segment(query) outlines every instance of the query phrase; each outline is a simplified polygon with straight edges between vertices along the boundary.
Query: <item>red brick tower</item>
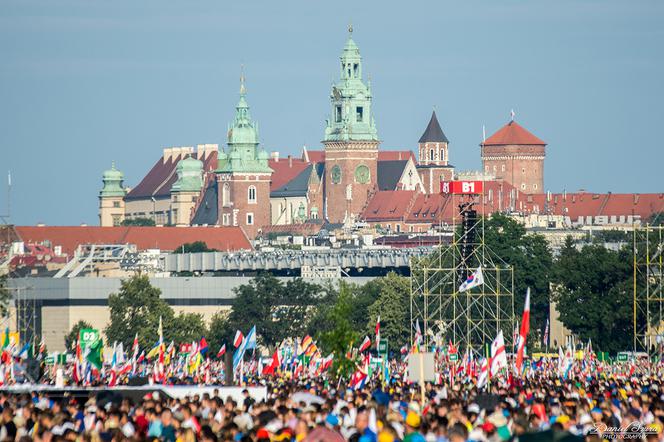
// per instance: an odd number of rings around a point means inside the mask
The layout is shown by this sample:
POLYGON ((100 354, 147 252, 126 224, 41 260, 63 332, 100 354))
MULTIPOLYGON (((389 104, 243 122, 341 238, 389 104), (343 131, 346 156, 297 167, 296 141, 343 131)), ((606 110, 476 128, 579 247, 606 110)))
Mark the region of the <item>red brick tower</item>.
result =
POLYGON ((544 192, 544 164, 546 143, 512 120, 483 142, 480 146, 484 172, 495 175, 497 179, 506 181, 523 193, 534 194, 544 192))
POLYGON ((444 180, 448 181, 453 179, 454 171, 454 167, 449 162, 448 149, 449 141, 442 130, 434 110, 428 124, 424 132, 418 142, 418 147, 419 153, 418 158, 417 169, 425 189, 425 193, 438 193, 440 190, 440 182, 444 180))

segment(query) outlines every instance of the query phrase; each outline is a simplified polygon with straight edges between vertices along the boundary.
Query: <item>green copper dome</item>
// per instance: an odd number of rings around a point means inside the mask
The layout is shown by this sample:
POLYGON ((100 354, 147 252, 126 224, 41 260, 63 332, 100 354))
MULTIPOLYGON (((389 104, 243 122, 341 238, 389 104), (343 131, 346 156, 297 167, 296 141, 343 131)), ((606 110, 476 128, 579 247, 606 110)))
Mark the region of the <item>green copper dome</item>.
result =
POLYGON ((123 181, 124 177, 123 173, 115 168, 115 164, 113 161, 111 168, 103 172, 102 180, 103 182, 103 186, 100 192, 100 197, 105 197, 118 196, 123 197, 125 194, 125 190, 123 187, 123 181))
POLYGON ((218 158, 218 167, 217 172, 224 173, 242 172, 243 173, 268 173, 272 172, 268 165, 269 156, 263 149, 259 149, 258 133, 257 124, 251 120, 248 104, 246 100, 246 90, 244 82, 244 75, 241 75, 240 98, 236 108, 235 116, 232 125, 228 131, 228 145, 229 149, 227 154, 220 152, 218 158))
POLYGON ((179 162, 176 167, 176 171, 178 178, 171 188, 171 192, 200 192, 203 185, 203 181, 202 177, 203 173, 203 162, 190 156, 188 156, 179 162))

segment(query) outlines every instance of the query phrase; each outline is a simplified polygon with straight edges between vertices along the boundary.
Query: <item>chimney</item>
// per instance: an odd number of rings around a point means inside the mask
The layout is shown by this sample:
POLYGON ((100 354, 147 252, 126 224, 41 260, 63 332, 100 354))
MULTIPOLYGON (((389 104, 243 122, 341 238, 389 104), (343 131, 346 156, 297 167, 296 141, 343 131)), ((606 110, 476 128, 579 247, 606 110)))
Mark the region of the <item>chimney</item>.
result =
POLYGON ((292 162, 292 156, 289 154, 288 156, 289 168, 292 168, 293 163, 292 162))
POLYGON ((271 158, 276 162, 280 161, 279 160, 279 152, 277 151, 272 151, 271 154, 271 158))
POLYGON ((173 149, 171 148, 164 148, 163 151, 163 161, 164 163, 168 161, 172 155, 173 151, 173 149))

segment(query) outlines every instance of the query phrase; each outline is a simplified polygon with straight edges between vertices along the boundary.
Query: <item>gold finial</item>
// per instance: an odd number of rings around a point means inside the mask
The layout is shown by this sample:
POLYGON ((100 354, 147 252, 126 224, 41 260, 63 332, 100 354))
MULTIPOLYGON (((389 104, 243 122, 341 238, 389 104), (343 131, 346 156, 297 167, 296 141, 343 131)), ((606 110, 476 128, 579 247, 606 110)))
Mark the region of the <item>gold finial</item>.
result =
POLYGON ((241 67, 240 86, 240 94, 244 95, 246 93, 245 82, 244 70, 244 66, 242 63, 241 67))
POLYGON ((353 22, 349 23, 348 30, 349 34, 352 34, 353 32, 353 27, 352 23, 353 22))

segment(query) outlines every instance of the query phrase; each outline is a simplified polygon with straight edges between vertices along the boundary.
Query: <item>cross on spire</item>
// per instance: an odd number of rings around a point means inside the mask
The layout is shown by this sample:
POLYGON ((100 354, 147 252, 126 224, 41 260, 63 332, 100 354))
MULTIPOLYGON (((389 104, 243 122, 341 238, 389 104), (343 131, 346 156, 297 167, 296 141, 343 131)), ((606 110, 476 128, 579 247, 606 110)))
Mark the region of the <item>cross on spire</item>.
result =
POLYGON ((244 67, 242 63, 241 67, 240 84, 240 93, 241 95, 245 95, 246 93, 245 80, 244 71, 244 67))

